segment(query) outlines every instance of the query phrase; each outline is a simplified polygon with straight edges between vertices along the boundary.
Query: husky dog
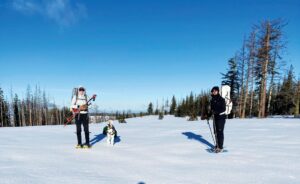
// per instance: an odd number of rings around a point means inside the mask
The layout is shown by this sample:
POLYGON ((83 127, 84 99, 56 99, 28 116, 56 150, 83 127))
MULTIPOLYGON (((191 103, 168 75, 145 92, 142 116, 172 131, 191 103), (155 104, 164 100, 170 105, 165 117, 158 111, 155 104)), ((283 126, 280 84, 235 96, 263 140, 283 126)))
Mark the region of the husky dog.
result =
POLYGON ((109 119, 106 132, 107 138, 107 144, 110 145, 114 145, 114 139, 116 135, 116 131, 115 128, 112 123, 114 121, 110 120, 109 119))

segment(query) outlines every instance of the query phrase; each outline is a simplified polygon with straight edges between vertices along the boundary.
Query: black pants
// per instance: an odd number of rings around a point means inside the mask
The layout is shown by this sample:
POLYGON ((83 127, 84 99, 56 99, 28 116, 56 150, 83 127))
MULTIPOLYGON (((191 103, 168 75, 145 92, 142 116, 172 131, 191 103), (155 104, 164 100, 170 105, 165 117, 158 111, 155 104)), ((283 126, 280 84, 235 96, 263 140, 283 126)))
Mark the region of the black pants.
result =
POLYGON ((79 145, 83 144, 82 143, 81 130, 82 132, 81 126, 83 125, 85 136, 87 146, 88 145, 90 144, 89 135, 89 123, 88 114, 77 114, 75 118, 76 126, 77 132, 76 130, 77 136, 77 140, 79 145))
POLYGON ((217 116, 219 117, 215 117, 214 121, 215 129, 214 128, 215 132, 216 138, 217 147, 221 149, 223 149, 224 138, 224 134, 225 120, 226 122, 225 117, 223 117, 217 116))

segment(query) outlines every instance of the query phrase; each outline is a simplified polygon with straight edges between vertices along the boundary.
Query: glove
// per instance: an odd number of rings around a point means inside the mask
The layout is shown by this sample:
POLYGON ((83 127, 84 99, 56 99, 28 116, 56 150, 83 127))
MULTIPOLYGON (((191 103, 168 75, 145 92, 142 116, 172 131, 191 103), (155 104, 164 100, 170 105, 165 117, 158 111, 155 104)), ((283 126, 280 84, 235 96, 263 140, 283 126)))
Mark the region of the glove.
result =
POLYGON ((212 112, 210 111, 207 116, 207 120, 210 120, 208 119, 212 116, 212 112))

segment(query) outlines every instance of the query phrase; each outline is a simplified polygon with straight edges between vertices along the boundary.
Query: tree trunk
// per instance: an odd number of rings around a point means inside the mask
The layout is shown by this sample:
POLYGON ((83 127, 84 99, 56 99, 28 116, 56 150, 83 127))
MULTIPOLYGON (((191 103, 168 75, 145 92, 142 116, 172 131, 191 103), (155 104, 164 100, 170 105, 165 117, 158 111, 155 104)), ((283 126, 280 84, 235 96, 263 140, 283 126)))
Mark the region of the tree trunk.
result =
POLYGON ((240 70, 241 68, 241 86, 240 90, 241 92, 239 98, 239 117, 242 118, 243 118, 242 115, 243 108, 244 104, 243 106, 244 90, 245 90, 244 85, 244 79, 245 63, 245 40, 243 46, 242 51, 241 66, 240 70))
POLYGON ((266 102, 266 86, 268 70, 269 61, 269 57, 270 39, 270 24, 268 21, 266 28, 266 33, 264 43, 263 43, 265 47, 264 49, 262 68, 262 74, 261 85, 260 96, 259 113, 259 118, 264 118, 265 116, 266 108, 265 110, 266 102))
POLYGON ((243 101, 242 116, 240 117, 245 118, 246 107, 248 96, 249 85, 250 71, 250 61, 248 61, 248 65, 247 74, 246 83, 244 97, 243 101))
POLYGON ((271 114, 270 113, 270 108, 271 104, 272 96, 274 85, 274 76, 272 73, 269 89, 268 100, 267 111, 267 115, 271 114))

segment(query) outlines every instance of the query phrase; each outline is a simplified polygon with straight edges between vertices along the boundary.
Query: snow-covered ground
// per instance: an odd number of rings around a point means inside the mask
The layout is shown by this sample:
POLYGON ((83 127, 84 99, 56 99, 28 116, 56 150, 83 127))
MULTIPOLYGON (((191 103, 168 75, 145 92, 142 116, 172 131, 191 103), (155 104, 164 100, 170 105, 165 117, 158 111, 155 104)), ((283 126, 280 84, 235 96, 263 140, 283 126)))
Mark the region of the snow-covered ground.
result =
POLYGON ((114 123, 121 138, 114 147, 107 146, 105 138, 101 135, 104 124, 94 124, 90 125, 91 139, 95 138, 93 148, 89 150, 79 150, 74 148, 76 142, 75 125, 65 127, 61 126, 28 127, 16 128, 0 128, 0 184, 46 184, 63 183, 80 184, 84 183, 93 184, 103 183, 108 184, 135 184, 139 183, 154 184, 171 183, 190 184, 194 183, 229 184, 237 183, 258 184, 285 184, 300 183, 300 119, 283 118, 232 120, 227 121, 225 129, 225 145, 227 152, 219 154, 209 153, 206 149, 213 143, 206 121, 189 122, 182 118, 166 117, 161 121, 154 116, 141 118, 129 119, 127 124, 114 123))

